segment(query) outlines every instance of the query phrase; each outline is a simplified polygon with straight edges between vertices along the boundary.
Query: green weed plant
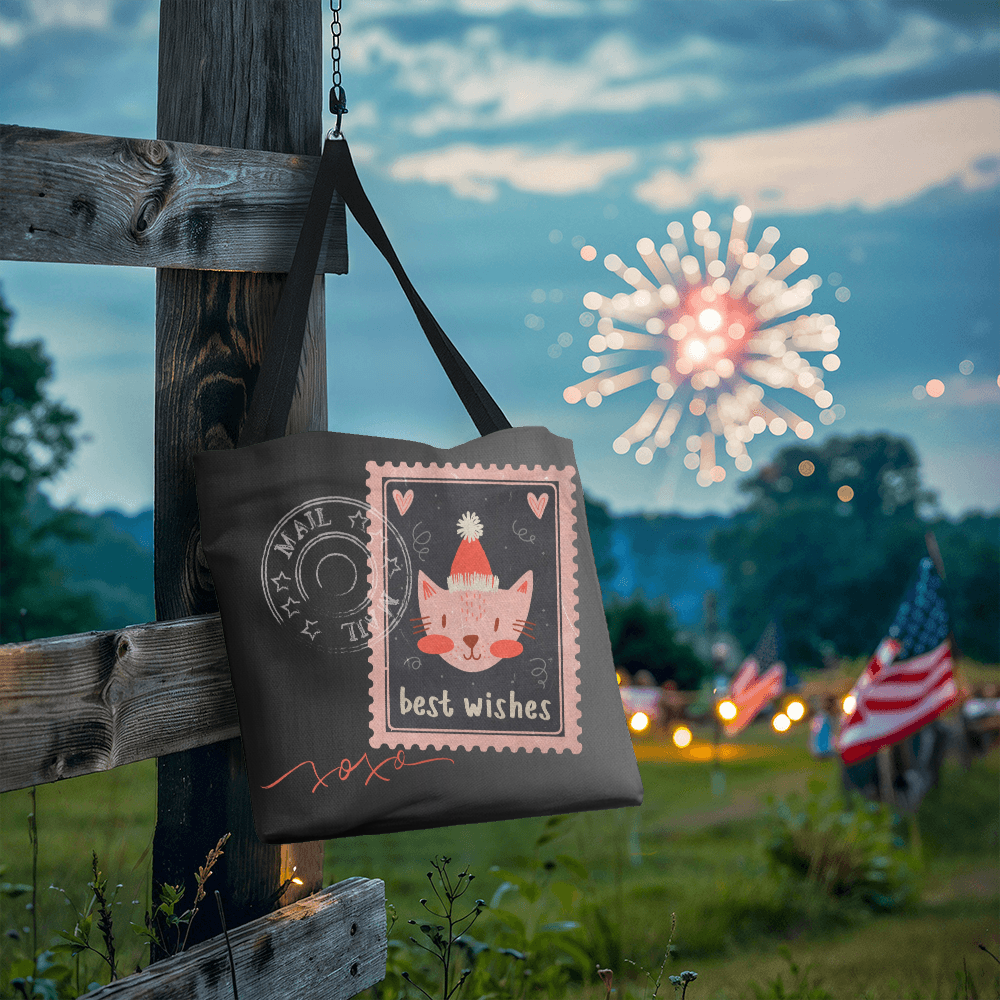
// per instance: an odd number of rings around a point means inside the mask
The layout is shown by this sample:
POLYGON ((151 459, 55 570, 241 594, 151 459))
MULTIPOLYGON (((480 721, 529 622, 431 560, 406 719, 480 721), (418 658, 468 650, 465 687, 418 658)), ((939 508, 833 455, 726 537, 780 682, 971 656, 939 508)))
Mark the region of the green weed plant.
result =
MULTIPOLYGON (((118 898, 122 883, 109 888, 108 880, 100 868, 96 850, 92 851, 88 901, 82 908, 77 905, 72 894, 59 886, 49 885, 50 890, 60 893, 73 913, 72 926, 58 930, 47 945, 39 946, 35 915, 37 911, 37 858, 33 868, 33 885, 0 881, 0 899, 13 900, 30 895, 24 910, 33 923, 6 929, 5 940, 22 945, 22 957, 14 959, 0 979, 0 995, 31 1000, 62 1000, 76 997, 114 981, 122 974, 114 920, 115 908, 122 905, 118 898)), ((176 955, 185 949, 193 920, 206 894, 205 885, 229 838, 228 832, 219 840, 195 875, 196 894, 193 907, 179 914, 176 908, 184 894, 183 886, 158 886, 158 903, 151 911, 147 909, 143 926, 131 922, 133 935, 151 944, 163 955, 176 955)), ((32 812, 29 816, 29 831, 33 848, 37 852, 37 830, 32 812)), ((141 971, 140 965, 124 973, 141 971)))
POLYGON ((920 863, 895 829, 896 821, 887 806, 854 796, 846 807, 839 792, 831 791, 824 781, 810 780, 808 796, 793 794, 781 802, 768 795, 769 826, 766 836, 766 851, 773 864, 820 888, 831 897, 848 900, 859 900, 874 912, 896 912, 913 903, 917 896, 920 863))

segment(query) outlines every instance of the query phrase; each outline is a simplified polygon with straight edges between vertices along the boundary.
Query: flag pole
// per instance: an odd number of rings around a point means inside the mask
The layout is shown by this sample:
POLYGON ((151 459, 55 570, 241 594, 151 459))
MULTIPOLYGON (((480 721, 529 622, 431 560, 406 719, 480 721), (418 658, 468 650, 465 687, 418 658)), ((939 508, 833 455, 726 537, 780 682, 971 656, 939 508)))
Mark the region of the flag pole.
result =
POLYGON ((722 731, 722 725, 718 710, 719 701, 716 697, 713 702, 714 729, 711 782, 713 794, 718 797, 725 793, 725 775, 721 767, 720 746, 722 731))
POLYGON ((725 680, 723 671, 728 650, 725 644, 715 642, 712 647, 713 691, 712 708, 714 724, 711 785, 714 796, 721 797, 725 794, 726 779, 721 764, 720 746, 722 737, 722 721, 719 710, 720 703, 728 693, 729 681, 725 680))
MULTIPOLYGON (((943 561, 934 532, 929 529, 925 534, 925 543, 928 553, 934 564, 938 574, 945 586, 946 597, 948 601, 949 608, 953 606, 948 591, 947 579, 943 561)), ((960 659, 961 655, 954 636, 953 625, 949 630, 949 639, 951 646, 953 665, 960 659)))
MULTIPOLYGON (((925 535, 925 546, 945 590, 947 601, 947 578, 942 556, 933 530, 926 530, 925 535)), ((917 817, 919 803, 907 811, 911 851, 919 861, 922 860, 922 840, 917 817)), ((960 654, 954 634, 954 629, 951 625, 948 635, 952 656, 952 673, 957 673, 960 654)), ((905 755, 910 766, 915 766, 912 749, 906 740, 900 750, 905 755)), ((948 606, 952 607, 949 599, 948 606)))
POLYGON ((959 691, 969 691, 965 684, 958 685, 959 666, 962 656, 954 632, 953 620, 950 616, 953 605, 949 591, 944 564, 933 530, 928 530, 925 534, 925 544, 929 555, 942 582, 946 600, 949 608, 949 629, 948 636, 952 658, 952 669, 959 691))

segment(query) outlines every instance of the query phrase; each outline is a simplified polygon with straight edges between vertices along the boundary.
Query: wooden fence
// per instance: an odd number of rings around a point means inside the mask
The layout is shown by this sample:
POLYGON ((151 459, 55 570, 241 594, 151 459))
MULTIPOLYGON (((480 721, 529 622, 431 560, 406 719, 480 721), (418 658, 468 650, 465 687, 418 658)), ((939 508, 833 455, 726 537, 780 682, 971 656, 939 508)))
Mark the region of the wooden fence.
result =
MULTIPOLYGON (((157 267, 154 487, 154 581, 157 622, 0 647, 0 792, 68 778, 156 757, 158 791, 152 863, 153 881, 185 885, 204 859, 205 845, 233 834, 212 878, 225 903, 239 995, 262 1000, 308 996, 313 1000, 350 997, 385 977, 384 884, 356 878, 322 890, 323 844, 264 845, 254 831, 234 700, 212 582, 201 551, 192 458, 199 451, 235 445, 318 163, 322 134, 323 78, 323 3, 313 0, 160 0, 157 137, 151 140, 86 135, 11 125, 0 126, 0 259, 157 267)), ((233 995, 229 960, 215 908, 203 906, 189 948, 88 997, 222 998, 233 995)), ((346 272, 346 222, 339 200, 331 214, 310 308, 299 381, 286 433, 327 428, 324 274, 346 272)))

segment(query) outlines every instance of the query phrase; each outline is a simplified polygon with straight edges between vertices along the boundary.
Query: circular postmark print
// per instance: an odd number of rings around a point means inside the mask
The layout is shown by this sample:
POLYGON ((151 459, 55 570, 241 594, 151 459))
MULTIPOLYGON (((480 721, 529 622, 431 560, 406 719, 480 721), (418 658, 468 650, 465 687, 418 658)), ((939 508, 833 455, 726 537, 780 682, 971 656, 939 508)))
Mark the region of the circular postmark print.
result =
POLYGON ((334 651, 349 651, 367 648, 373 626, 386 634, 397 625, 409 602, 412 588, 412 570, 406 545, 398 530, 367 503, 346 497, 331 496, 308 500, 285 514, 272 531, 265 546, 261 564, 261 585, 273 618, 302 637, 302 641, 334 651), (369 547, 379 555, 372 560, 369 547))

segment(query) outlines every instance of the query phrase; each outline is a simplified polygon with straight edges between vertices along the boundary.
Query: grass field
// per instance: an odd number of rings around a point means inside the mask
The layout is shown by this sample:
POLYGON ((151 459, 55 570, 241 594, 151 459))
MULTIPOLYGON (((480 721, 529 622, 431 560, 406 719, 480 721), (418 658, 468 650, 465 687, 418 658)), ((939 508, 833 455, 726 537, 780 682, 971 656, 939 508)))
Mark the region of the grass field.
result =
MULTIPOLYGON (((641 809, 575 815, 552 827, 540 819, 339 840, 327 844, 325 874, 327 884, 355 874, 381 878, 401 920, 393 936, 401 937, 406 918, 419 918, 430 858, 444 854, 477 874, 476 892, 488 901, 504 878, 491 867, 513 870, 543 890, 533 905, 522 899, 519 911, 529 923, 574 919, 583 924, 592 959, 614 970, 619 999, 644 996, 639 967, 655 971, 671 933, 671 912, 678 916, 672 944, 678 949, 664 976, 693 968, 700 976, 688 989, 689 1000, 752 998, 751 979, 770 996, 787 995, 795 978, 777 949, 785 942, 799 966, 815 965, 808 977, 833 998, 966 997, 956 978, 966 963, 977 998, 1000 996, 999 967, 975 943, 979 941, 1000 954, 1000 755, 996 749, 966 772, 949 760, 940 787, 926 797, 919 817, 924 863, 920 900, 904 912, 873 916, 768 871, 762 846, 764 797, 805 791, 811 777, 840 785, 837 761, 814 761, 807 752, 804 726, 782 737, 755 725, 743 740, 754 748, 724 761, 725 792, 713 795, 708 763, 643 741, 637 744, 646 797, 641 809), (549 871, 544 862, 567 855, 574 866, 560 861, 549 871), (540 848, 536 843, 546 831, 555 837, 540 848), (780 973, 785 994, 770 985, 780 973)), ((147 901, 155 796, 155 764, 146 762, 37 789, 39 946, 75 921, 58 884, 82 907, 86 902, 91 849, 96 850, 111 886, 122 883, 115 914, 116 936, 131 965, 147 961, 138 942, 129 948, 128 920, 140 923, 147 901)), ((0 862, 6 869, 0 881, 30 884, 32 860, 27 823, 31 793, 24 791, 0 796, 0 862)), ((25 897, 0 899, 2 931, 31 927, 25 897)), ((30 931, 18 941, 4 936, 0 972, 24 952, 30 931)), ((566 994, 577 999, 605 997, 595 975, 566 994)), ((473 932, 487 942, 498 927, 486 912, 473 932)), ((673 996, 665 980, 657 996, 673 996)))

